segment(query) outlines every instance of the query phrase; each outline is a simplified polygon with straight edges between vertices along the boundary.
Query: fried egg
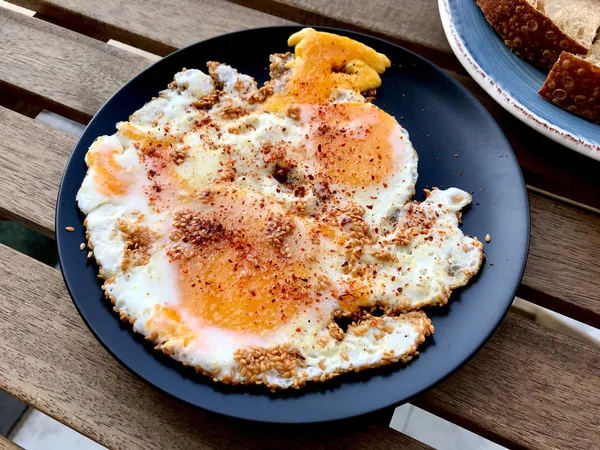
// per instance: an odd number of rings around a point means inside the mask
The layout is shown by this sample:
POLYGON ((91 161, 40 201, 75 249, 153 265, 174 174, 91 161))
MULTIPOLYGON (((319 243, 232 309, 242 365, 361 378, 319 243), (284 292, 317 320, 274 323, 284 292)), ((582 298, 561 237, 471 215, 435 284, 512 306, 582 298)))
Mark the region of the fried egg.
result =
POLYGON ((98 137, 85 156, 88 170, 76 199, 84 215, 89 245, 98 264, 104 292, 120 316, 164 353, 218 382, 229 384, 263 384, 271 389, 303 387, 308 381, 324 381, 350 371, 409 361, 434 328, 422 307, 446 304, 453 289, 465 285, 479 269, 483 256, 483 244, 459 230, 460 210, 472 200, 469 194, 457 188, 428 191, 426 201, 414 202, 418 157, 407 132, 393 117, 368 101, 381 84, 380 74, 391 65, 387 57, 347 37, 305 29, 289 37, 295 53, 271 55, 270 81, 259 88, 254 79, 225 64, 209 62, 205 71, 184 68, 161 94, 118 125, 115 135, 98 137))

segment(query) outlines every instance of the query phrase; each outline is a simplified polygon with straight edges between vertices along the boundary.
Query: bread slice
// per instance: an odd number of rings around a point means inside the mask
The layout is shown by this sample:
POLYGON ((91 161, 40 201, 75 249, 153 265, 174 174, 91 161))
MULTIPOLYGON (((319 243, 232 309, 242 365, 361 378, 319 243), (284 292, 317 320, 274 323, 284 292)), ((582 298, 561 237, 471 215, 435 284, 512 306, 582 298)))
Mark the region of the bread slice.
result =
POLYGON ((563 51, 575 54, 587 54, 600 26, 600 0, 475 0, 488 21, 505 41, 506 45, 519 56, 542 68, 551 69, 563 51))
POLYGON ((554 65, 545 83, 539 92, 542 97, 560 107, 600 124, 600 38, 592 46, 587 56, 579 56, 566 52, 562 52, 558 60, 554 65))

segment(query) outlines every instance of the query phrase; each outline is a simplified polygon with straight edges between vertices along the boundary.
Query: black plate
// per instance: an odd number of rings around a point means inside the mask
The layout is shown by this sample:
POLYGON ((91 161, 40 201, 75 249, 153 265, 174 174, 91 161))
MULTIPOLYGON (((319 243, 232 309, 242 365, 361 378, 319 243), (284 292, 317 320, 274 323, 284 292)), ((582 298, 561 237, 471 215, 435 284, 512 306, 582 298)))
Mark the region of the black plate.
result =
POLYGON ((74 302, 87 325, 109 352, 127 368, 152 385, 182 400, 206 409, 235 417, 269 422, 304 423, 347 418, 403 402, 440 381, 465 363, 488 339, 501 321, 513 299, 525 266, 529 235, 528 200, 519 165, 502 131, 481 104, 463 87, 432 64, 411 52, 385 41, 357 33, 340 30, 333 31, 356 39, 387 55, 393 65, 385 73, 375 103, 396 117, 408 131, 420 158, 418 192, 427 187, 457 187, 473 193, 473 204, 464 213, 463 232, 483 239, 488 232, 493 241, 485 246, 486 259, 480 273, 462 290, 453 294, 449 306, 430 310, 436 331, 419 356, 405 367, 401 365, 339 377, 325 384, 316 383, 305 390, 270 394, 263 388, 233 388, 217 385, 156 352, 119 320, 101 293, 96 264, 88 261, 78 245, 85 240, 82 216, 74 199, 87 169, 83 158, 96 136, 115 133, 115 122, 124 120, 165 87, 182 67, 204 69, 206 61, 216 60, 227 63, 262 82, 268 78, 268 57, 270 53, 287 51, 287 37, 301 27, 276 27, 243 31, 218 37, 190 46, 161 60, 130 81, 105 104, 89 124, 76 146, 65 171, 58 198, 56 221, 57 239, 63 275, 74 302), (76 232, 65 231, 65 226, 75 226, 76 232))

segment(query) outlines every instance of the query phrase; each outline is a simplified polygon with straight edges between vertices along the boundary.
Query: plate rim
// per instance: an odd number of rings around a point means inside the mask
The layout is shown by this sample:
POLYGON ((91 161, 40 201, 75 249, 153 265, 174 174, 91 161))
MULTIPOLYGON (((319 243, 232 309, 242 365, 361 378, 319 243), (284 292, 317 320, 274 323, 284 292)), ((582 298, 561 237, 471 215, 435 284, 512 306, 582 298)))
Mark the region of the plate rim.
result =
POLYGON ((529 110, 526 106, 519 102, 503 89, 492 76, 483 70, 469 51, 455 25, 450 9, 450 2, 458 0, 438 0, 438 9, 444 31, 453 53, 467 72, 487 94, 491 96, 496 102, 517 119, 541 134, 557 143, 600 162, 600 145, 596 145, 552 123, 529 110))
MULTIPOLYGON (((494 334, 506 316, 518 289, 526 267, 530 243, 530 230, 531 226, 529 204, 526 186, 520 166, 511 145, 503 131, 490 113, 469 90, 439 67, 420 55, 400 45, 379 37, 348 29, 315 25, 303 25, 282 25, 251 28, 218 35, 211 38, 195 42, 172 53, 151 64, 126 82, 98 109, 75 144, 63 172, 57 197, 55 215, 55 233, 62 276, 72 301, 85 324, 95 338, 118 363, 139 379, 153 388, 171 397, 197 408, 222 416, 262 423, 297 424, 307 424, 333 422, 358 417, 388 408, 396 407, 435 387, 458 371, 478 353, 494 334), (61 243, 66 238, 59 225, 62 210, 61 201, 65 195, 66 173, 75 161, 75 151, 79 146, 88 127, 93 124, 109 102, 136 79, 166 58, 199 44, 218 40, 223 37, 262 30, 287 28, 285 29, 296 30, 311 27, 321 31, 339 32, 378 41, 384 44, 393 46, 417 59, 431 69, 445 78, 460 91, 472 100, 498 129, 510 152, 507 156, 512 159, 518 169, 519 179, 525 205, 524 212, 525 243, 519 263, 518 275, 510 297, 495 323, 486 333, 480 344, 458 362, 452 370, 402 400, 391 400, 375 408, 369 406, 359 412, 343 412, 332 418, 316 419, 309 417, 291 420, 282 417, 262 418, 253 418, 251 414, 241 414, 237 412, 225 412, 212 407, 198 404, 189 399, 184 398, 156 383, 134 370, 129 363, 119 356, 101 339, 76 301, 64 267, 66 244, 61 243)), ((118 316, 113 318, 118 322, 118 316)), ((132 330, 127 331, 132 334, 132 330)))

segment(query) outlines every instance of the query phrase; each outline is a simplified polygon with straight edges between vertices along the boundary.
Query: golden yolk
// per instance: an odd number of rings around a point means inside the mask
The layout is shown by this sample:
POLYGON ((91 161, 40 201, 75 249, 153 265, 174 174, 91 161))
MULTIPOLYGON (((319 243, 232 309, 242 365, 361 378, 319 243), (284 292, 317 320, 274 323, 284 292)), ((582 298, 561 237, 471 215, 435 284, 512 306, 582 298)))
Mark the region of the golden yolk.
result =
POLYGON ((86 156, 88 164, 94 171, 94 181, 100 193, 107 196, 114 195, 126 195, 128 182, 124 179, 123 168, 115 160, 115 156, 118 154, 118 150, 101 141, 93 145, 86 156))
POLYGON ((307 103, 318 104, 328 102, 335 89, 349 89, 360 93, 377 88, 382 84, 378 73, 383 73, 390 64, 389 59, 384 55, 363 44, 346 37, 324 32, 318 32, 310 28, 306 28, 290 36, 287 44, 295 47, 295 57, 291 64, 293 72, 284 92, 275 94, 267 103, 266 109, 281 111, 288 105, 292 103, 307 103))
POLYGON ((302 236, 304 232, 288 222, 292 216, 277 205, 265 201, 262 196, 254 196, 240 189, 223 187, 211 200, 211 204, 198 204, 189 222, 179 228, 184 232, 182 239, 193 253, 189 260, 183 257, 173 263, 178 275, 179 304, 186 316, 196 317, 200 323, 238 331, 258 333, 275 329, 286 323, 315 301, 314 287, 317 282, 315 273, 311 271, 307 256, 311 244, 302 236))
POLYGON ((349 102, 317 106, 309 109, 311 135, 309 139, 313 148, 314 156, 332 182, 357 186, 367 186, 380 183, 390 176, 395 166, 402 165, 402 161, 394 161, 402 156, 394 151, 391 136, 397 126, 395 120, 388 114, 370 104, 349 102))
POLYGON ((181 307, 206 324, 243 332, 256 332, 272 330, 286 323, 295 316, 300 308, 306 305, 306 301, 309 297, 308 270, 301 264, 266 259, 255 265, 249 263, 241 253, 234 249, 214 246, 211 250, 181 265, 180 270, 183 275, 179 284, 182 301, 181 307))

